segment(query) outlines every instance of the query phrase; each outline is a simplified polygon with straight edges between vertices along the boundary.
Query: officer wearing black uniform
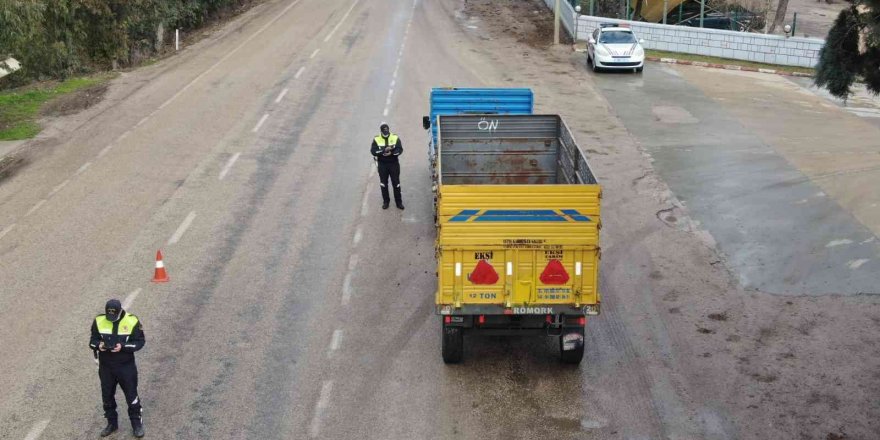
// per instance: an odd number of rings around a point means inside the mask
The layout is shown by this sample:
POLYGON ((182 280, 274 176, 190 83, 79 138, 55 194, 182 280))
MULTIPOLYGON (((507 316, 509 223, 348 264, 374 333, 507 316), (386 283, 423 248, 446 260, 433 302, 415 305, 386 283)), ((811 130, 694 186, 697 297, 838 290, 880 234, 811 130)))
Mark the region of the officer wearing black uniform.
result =
POLYGON ((100 432, 101 437, 106 437, 118 429, 117 407, 115 396, 117 384, 121 387, 125 396, 134 436, 139 438, 144 436, 141 402, 137 390, 138 377, 134 353, 142 348, 145 342, 145 338, 140 321, 135 315, 125 313, 119 300, 111 299, 105 304, 105 313, 97 316, 91 326, 90 346, 97 356, 99 363, 99 376, 101 384, 103 406, 108 425, 100 432))
POLYGON ((389 178, 393 187, 395 201, 397 208, 403 210, 404 206, 402 202, 402 198, 399 179, 400 173, 400 167, 398 158, 403 152, 402 144, 399 138, 396 134, 391 133, 388 124, 382 123, 380 126, 380 134, 374 138, 371 148, 371 153, 377 161, 380 184, 383 201, 382 209, 387 209, 390 203, 389 191, 387 186, 389 178))

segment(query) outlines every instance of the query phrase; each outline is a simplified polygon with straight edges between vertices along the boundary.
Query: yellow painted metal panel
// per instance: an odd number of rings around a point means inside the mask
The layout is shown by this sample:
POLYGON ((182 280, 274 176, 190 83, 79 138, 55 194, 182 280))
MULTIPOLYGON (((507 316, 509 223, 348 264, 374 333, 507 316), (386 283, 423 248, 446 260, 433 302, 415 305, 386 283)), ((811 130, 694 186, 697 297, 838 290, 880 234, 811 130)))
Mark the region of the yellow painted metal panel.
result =
POLYGON ((439 285, 437 295, 437 304, 487 304, 511 306, 568 304, 580 306, 599 302, 597 294, 601 188, 597 185, 441 185, 438 203, 439 220, 437 245, 439 285), (498 283, 490 285, 473 284, 469 277, 480 260, 486 260, 499 275, 498 283), (568 275, 568 281, 562 284, 543 284, 539 278, 551 260, 558 260, 568 275))
POLYGON ((441 222, 447 222, 462 211, 470 209, 492 210, 503 209, 535 209, 552 207, 554 209, 575 209, 588 217, 598 217, 600 212, 601 187, 597 185, 569 185, 565 184, 550 185, 440 185, 438 211, 441 222))

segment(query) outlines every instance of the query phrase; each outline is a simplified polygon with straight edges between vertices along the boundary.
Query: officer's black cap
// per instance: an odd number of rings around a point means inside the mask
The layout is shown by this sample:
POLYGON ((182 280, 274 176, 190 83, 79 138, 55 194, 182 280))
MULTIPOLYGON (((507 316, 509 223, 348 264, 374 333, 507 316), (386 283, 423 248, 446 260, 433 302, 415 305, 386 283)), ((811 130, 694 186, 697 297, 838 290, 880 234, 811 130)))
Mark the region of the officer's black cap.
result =
POLYGON ((113 321, 117 320, 122 310, 122 306, 120 301, 116 299, 111 299, 106 302, 105 308, 105 315, 108 320, 113 321))

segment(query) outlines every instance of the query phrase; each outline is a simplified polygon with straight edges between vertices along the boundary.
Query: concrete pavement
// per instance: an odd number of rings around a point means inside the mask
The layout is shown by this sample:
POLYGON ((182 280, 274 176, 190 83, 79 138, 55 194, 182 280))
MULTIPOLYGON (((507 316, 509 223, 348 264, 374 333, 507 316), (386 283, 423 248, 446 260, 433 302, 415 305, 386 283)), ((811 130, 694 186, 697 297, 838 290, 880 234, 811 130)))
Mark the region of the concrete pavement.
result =
POLYGON ((874 239, 880 232, 879 192, 874 182, 880 180, 880 131, 865 120, 831 105, 783 76, 650 64, 643 75, 600 74, 594 77, 622 121, 654 159, 654 166, 698 223, 713 236, 743 286, 773 293, 792 294, 862 293, 875 292, 880 281, 880 242, 874 239))

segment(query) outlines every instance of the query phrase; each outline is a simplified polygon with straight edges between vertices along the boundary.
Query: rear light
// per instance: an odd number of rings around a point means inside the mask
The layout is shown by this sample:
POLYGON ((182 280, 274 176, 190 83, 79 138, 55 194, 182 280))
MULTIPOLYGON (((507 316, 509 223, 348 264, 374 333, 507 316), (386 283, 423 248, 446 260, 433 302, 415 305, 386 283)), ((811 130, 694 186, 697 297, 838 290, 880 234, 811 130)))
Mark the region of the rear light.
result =
POLYGON ((485 315, 479 315, 478 319, 478 323, 481 325, 485 324, 486 320, 485 315))
POLYGON ((497 283, 500 277, 491 264, 486 261, 481 259, 478 262, 473 272, 468 277, 469 281, 474 284, 493 285, 497 283))
POLYGON ((584 316, 580 316, 577 321, 579 326, 585 326, 586 324, 586 317, 584 316))
POLYGON ((569 276, 561 262, 558 260, 554 259, 549 261, 549 262, 540 276, 540 280, 543 284, 556 285, 566 284, 569 280, 569 276))
POLYGON ((553 319, 552 315, 547 315, 545 319, 545 320, 547 324, 551 324, 553 323, 553 319))
POLYGON ((444 323, 446 324, 450 324, 452 320, 451 316, 444 316, 444 323))

